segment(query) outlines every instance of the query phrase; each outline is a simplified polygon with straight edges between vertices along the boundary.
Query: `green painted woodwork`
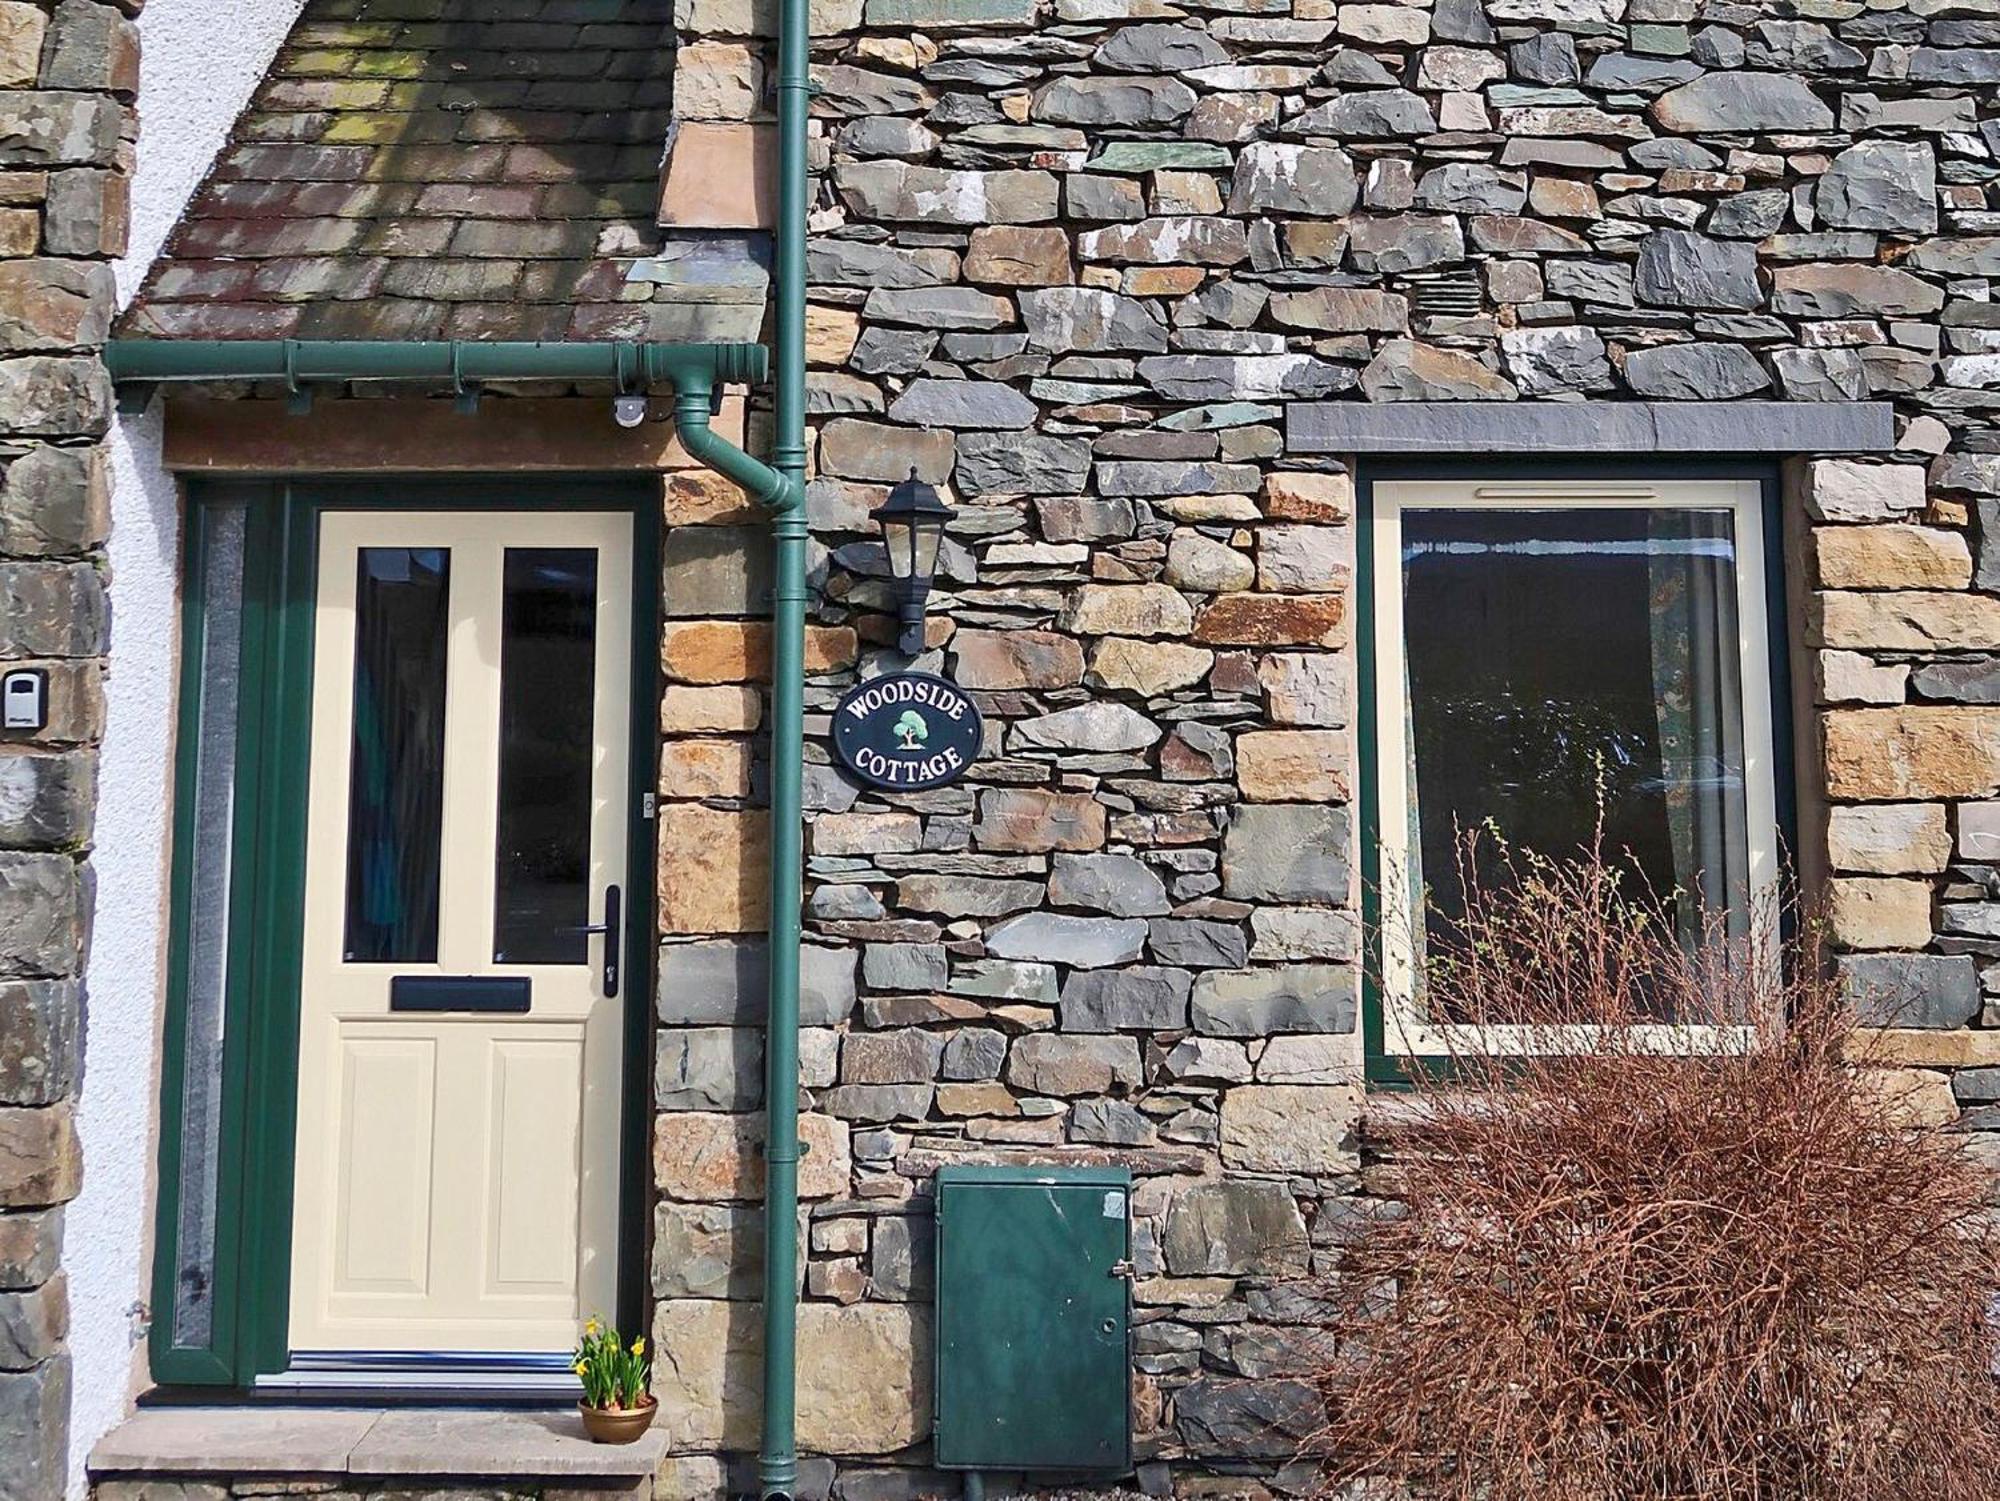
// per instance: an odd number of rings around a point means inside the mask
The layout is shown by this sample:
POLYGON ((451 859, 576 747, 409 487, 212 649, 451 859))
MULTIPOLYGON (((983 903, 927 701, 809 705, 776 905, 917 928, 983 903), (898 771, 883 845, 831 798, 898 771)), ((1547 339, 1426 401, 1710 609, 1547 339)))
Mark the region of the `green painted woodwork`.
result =
MULTIPOLYGON (((185 1137, 182 1128, 188 1068, 190 937, 196 809, 194 791, 204 644, 199 626, 205 609, 206 571, 203 566, 214 509, 190 505, 184 539, 184 627, 178 714, 173 835, 175 854, 170 881, 171 928, 161 1074, 162 1115, 149 1354, 152 1373, 161 1382, 215 1383, 232 1378, 236 1341, 236 1304, 224 1281, 236 1262, 240 1224, 241 1081, 225 1076, 216 1154, 218 1187, 214 1219, 214 1297, 209 1338, 205 1343, 181 1343, 174 1336, 185 1137)), ((239 669, 239 725, 253 714, 263 695, 250 662, 239 669)), ((224 995, 224 1034, 232 1038, 240 1033, 241 1008, 224 995)), ((245 655, 252 646, 249 616, 249 579, 245 577, 245 655)), ((256 508, 245 519, 255 529, 262 519, 256 508)), ((212 494, 215 500, 244 498, 239 494, 212 494)))
POLYGON ((943 1468, 1010 1471, 1051 1470, 1126 1473, 1132 1466, 1129 1255, 1130 1173, 1125 1168, 955 1167, 941 1168, 936 1179, 936 1463, 943 1468))
POLYGON ((1370 624, 1374 620, 1376 587, 1373 538, 1373 472, 1364 468, 1356 477, 1354 617, 1355 621, 1358 760, 1357 825, 1362 870, 1361 895, 1363 945, 1362 984, 1362 1021, 1366 1081, 1370 1084, 1405 1088, 1404 1059, 1387 1055, 1376 944, 1381 928, 1381 910, 1378 788, 1376 659, 1370 624))
POLYGON ((298 993, 303 939, 307 788, 317 516, 300 513, 286 487, 277 487, 263 503, 270 520, 255 606, 268 622, 260 675, 269 684, 266 717, 258 723, 249 779, 238 774, 238 805, 249 810, 247 844, 238 849, 250 898, 231 901, 232 972, 246 975, 244 1050, 245 1103, 240 1122, 247 1162, 241 1204, 243 1249, 239 1294, 243 1333, 234 1371, 239 1382, 283 1369, 288 1359, 289 1283, 297 1076, 298 993))
POLYGON ((296 996, 304 802, 302 721, 310 671, 310 602, 293 599, 293 580, 309 575, 309 529, 290 511, 281 488, 265 485, 198 486, 189 504, 167 1004, 162 1079, 162 1135, 151 1356, 152 1374, 164 1384, 237 1384, 282 1367, 290 1233, 290 1156, 296 1080, 296 1006, 272 1003, 273 996, 296 996), (216 510, 222 503, 246 506, 229 906, 213 1269, 213 1328, 206 1346, 177 1345, 172 1332, 187 1054, 187 1003, 194 815, 195 727, 201 677, 202 561, 216 510))
POLYGON ((651 481, 634 484, 633 634, 629 764, 631 789, 625 905, 627 946, 624 958, 624 1072, 621 1134, 618 1317, 620 1329, 644 1329, 651 1285, 647 1253, 651 1215, 654 1041, 658 954, 657 883, 657 819, 645 817, 646 796, 659 788, 661 675, 659 643, 662 626, 661 573, 662 516, 651 481))
POLYGON ((633 678, 628 891, 633 919, 626 930, 619 1308, 621 1326, 636 1327, 643 1316, 653 976, 653 826, 641 817, 641 796, 657 784, 655 719, 659 598, 657 483, 651 479, 491 478, 456 481, 194 483, 188 500, 167 1004, 162 1078, 161 1141, 150 1357, 153 1376, 164 1386, 244 1386, 287 1369, 299 982, 318 520, 328 510, 596 508, 630 510, 634 523, 633 678), (227 957, 213 1335, 205 1347, 176 1346, 171 1337, 187 1038, 188 943, 192 881, 194 728, 201 669, 202 559, 215 509, 226 502, 248 504, 227 957))

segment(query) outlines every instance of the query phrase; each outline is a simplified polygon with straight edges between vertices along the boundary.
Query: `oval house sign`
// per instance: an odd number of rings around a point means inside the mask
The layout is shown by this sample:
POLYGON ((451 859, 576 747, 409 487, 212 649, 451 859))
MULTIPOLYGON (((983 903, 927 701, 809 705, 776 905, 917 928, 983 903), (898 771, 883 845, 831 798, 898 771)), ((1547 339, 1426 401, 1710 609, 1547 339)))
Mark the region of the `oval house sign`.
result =
POLYGON ((868 785, 895 790, 922 790, 942 786, 958 778, 979 754, 983 719, 969 697, 950 681, 928 673, 906 672, 881 676, 856 685, 843 696, 834 714, 834 746, 841 763, 868 785))

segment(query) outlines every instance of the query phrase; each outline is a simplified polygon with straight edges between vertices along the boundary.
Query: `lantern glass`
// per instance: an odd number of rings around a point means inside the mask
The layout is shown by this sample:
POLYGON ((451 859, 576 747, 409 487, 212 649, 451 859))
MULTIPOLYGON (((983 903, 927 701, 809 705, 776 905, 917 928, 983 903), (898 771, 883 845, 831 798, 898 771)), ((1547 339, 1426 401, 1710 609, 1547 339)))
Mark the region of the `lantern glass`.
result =
POLYGON ((913 470, 909 478, 893 487, 883 505, 873 514, 882 536, 892 577, 905 582, 928 581, 934 577, 943 531, 953 512, 933 487, 921 480, 913 470))
POLYGON ((925 517, 912 527, 910 576, 927 580, 934 578, 941 547, 944 519, 942 515, 925 517))
POLYGON ((908 518, 878 517, 892 577, 900 579, 910 578, 914 573, 916 528, 908 518))

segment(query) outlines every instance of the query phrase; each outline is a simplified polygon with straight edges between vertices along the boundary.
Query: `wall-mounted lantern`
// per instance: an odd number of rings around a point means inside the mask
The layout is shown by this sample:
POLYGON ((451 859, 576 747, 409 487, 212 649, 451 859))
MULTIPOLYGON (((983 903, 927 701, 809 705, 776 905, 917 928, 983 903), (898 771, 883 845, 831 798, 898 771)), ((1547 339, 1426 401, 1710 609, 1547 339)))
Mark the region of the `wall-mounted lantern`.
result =
POLYGON ((906 480, 892 487, 883 505, 872 512, 882 534, 899 610, 901 629, 899 648, 905 656, 916 657, 924 649, 924 614, 945 527, 956 513, 932 486, 920 479, 914 467, 906 480))

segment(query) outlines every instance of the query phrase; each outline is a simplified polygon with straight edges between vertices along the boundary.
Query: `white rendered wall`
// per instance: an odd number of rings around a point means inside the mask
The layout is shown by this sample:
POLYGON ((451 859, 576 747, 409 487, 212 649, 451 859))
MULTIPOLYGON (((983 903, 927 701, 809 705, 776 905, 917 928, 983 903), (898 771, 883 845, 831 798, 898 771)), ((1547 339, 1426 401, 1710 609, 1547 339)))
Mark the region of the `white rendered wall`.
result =
MULTIPOLYGON (((157 406, 147 416, 118 418, 108 441, 113 482, 109 552, 112 629, 93 863, 97 882, 94 928, 88 963, 85 1071, 79 1116, 85 1170, 82 1195, 67 1210, 64 1254, 72 1311, 71 1494, 83 1495, 85 1457, 96 1440, 127 1415, 144 1377, 142 1309, 148 1303, 160 1020, 163 987, 178 596, 178 501, 174 483, 159 461, 162 425, 157 406)), ((129 302, 302 7, 303 0, 152 0, 139 19, 143 56, 129 254, 115 266, 121 304, 129 302)))
POLYGON ((142 70, 138 108, 140 128, 128 253, 116 268, 121 302, 128 304, 250 97, 303 7, 304 0, 151 0, 137 20, 142 42, 142 70))

